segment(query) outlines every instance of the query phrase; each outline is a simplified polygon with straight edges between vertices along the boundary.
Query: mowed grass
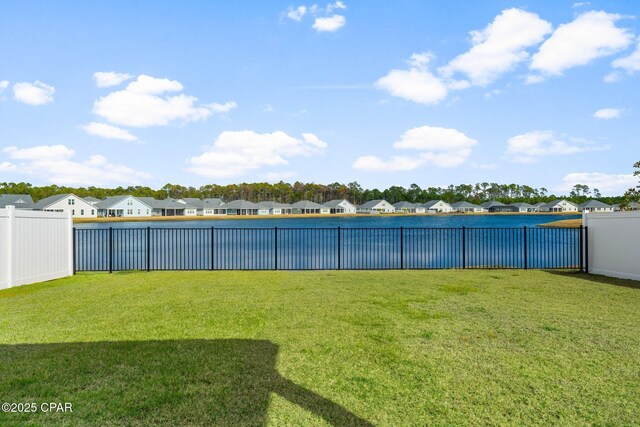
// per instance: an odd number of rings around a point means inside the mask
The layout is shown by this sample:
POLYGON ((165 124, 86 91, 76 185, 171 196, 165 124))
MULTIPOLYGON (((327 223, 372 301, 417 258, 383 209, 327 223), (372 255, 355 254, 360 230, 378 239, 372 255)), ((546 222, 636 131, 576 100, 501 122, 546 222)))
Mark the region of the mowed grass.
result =
POLYGON ((173 272, 86 274, 50 282, 0 291, 0 395, 2 402, 72 402, 73 413, 0 414, 0 425, 203 425, 499 425, 633 425, 640 419, 640 289, 637 283, 571 273, 534 271, 466 271, 294 272, 173 272))

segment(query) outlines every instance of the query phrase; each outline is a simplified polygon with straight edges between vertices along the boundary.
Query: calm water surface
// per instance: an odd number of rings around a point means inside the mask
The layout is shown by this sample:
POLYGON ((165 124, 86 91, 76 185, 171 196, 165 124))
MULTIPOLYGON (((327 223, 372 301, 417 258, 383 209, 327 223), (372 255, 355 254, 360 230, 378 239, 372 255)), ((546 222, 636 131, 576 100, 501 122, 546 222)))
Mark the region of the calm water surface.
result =
POLYGON ((463 226, 473 228, 533 227, 537 225, 559 220, 580 218, 580 215, 551 215, 547 214, 539 215, 518 214, 510 215, 492 215, 447 215, 383 216, 341 217, 337 215, 329 215, 325 218, 265 218, 232 220, 156 221, 132 222, 92 223, 76 224, 75 228, 84 229, 125 228, 208 228, 212 227, 223 228, 334 228, 339 226, 345 228, 395 228, 399 227, 434 228, 455 228, 463 226))

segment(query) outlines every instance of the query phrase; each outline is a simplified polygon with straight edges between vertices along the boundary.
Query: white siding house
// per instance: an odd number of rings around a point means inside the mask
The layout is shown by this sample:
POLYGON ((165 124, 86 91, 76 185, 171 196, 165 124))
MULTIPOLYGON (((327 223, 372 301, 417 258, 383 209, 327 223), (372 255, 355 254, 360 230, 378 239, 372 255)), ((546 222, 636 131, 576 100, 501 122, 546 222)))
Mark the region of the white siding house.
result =
POLYGON ((394 206, 385 200, 373 200, 365 203, 357 207, 357 213, 393 213, 396 211, 394 206))
POLYGON ((455 212, 459 212, 464 213, 471 212, 475 213, 480 212, 486 212, 486 209, 480 206, 464 201, 459 201, 461 202, 456 202, 451 205, 454 211, 455 212))
POLYGON ((578 206, 566 200, 558 199, 547 204, 543 206, 538 210, 541 212, 578 212, 578 206))
POLYGON ((594 212, 598 213, 607 212, 614 212, 614 207, 604 203, 596 200, 590 200, 579 205, 578 206, 578 210, 581 212, 594 212))
POLYGON ((120 196, 115 196, 107 197, 94 205, 98 211, 98 215, 104 217, 150 217, 152 214, 152 207, 134 196, 128 195, 124 195, 120 196))
POLYGON ((71 211, 73 218, 97 218, 97 208, 83 200, 83 199, 73 194, 63 194, 48 197, 39 201, 34 205, 34 209, 37 210, 57 212, 64 212, 71 211))
POLYGON ((436 213, 448 213, 453 212, 453 208, 450 204, 441 200, 433 200, 423 204, 423 206, 427 212, 436 213))
POLYGON ((425 209, 422 205, 409 202, 405 201, 401 201, 393 205, 396 212, 413 213, 425 213, 425 209))
POLYGON ((356 214, 356 207, 345 199, 338 199, 332 200, 323 205, 330 209, 331 214, 356 214))

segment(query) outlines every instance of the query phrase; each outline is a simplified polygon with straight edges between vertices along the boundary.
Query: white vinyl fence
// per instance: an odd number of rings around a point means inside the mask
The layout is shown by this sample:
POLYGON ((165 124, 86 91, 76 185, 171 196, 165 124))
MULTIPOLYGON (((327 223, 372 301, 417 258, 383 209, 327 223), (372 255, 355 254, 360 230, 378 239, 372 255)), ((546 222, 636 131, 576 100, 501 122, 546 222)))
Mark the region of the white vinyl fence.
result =
POLYGON ((589 272, 613 277, 640 280, 640 212, 594 213, 583 213, 583 223, 588 229, 588 258, 589 272))
POLYGON ((17 210, 11 205, 4 209, 0 209, 0 289, 59 278, 73 275, 73 260, 72 221, 71 212, 49 212, 17 210))

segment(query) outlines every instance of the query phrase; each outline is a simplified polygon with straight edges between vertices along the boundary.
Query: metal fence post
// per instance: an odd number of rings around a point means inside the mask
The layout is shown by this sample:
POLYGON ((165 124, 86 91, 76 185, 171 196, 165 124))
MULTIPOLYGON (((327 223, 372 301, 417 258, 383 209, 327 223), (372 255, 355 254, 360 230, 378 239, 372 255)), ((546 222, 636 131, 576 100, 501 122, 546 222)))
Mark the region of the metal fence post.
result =
POLYGON ((523 239, 524 259, 524 267, 525 271, 528 267, 527 252, 527 228, 528 227, 524 226, 523 231, 523 235, 524 239, 523 239))
POLYGON ((275 260, 274 266, 274 270, 278 270, 278 227, 276 226, 274 230, 275 235, 274 244, 274 262, 275 260))
POLYGON ((404 269, 404 261, 403 234, 403 228, 401 225, 400 230, 400 269, 404 269))
POLYGON ((214 241, 215 243, 214 236, 214 228, 212 225, 210 232, 211 241, 210 252, 211 252, 210 257, 211 264, 210 266, 210 270, 214 270, 214 241))
POLYGON ((109 229, 109 273, 113 273, 113 229, 111 226, 109 229))
POLYGON ((465 234, 466 227, 462 225, 462 268, 465 269, 466 267, 466 232, 465 234))
POLYGON ((151 271, 150 270, 150 254, 151 250, 150 233, 150 227, 147 227, 146 236, 147 248, 146 254, 146 258, 147 272, 151 271))
POLYGON ((580 272, 584 272, 584 252, 583 254, 584 246, 584 242, 583 238, 584 226, 580 224, 579 235, 579 270, 580 272))
POLYGON ((585 234, 585 238, 584 236, 585 246, 585 273, 589 274, 589 247, 588 230, 588 226, 584 226, 585 234))
POLYGON ((337 229, 338 234, 337 239, 337 269, 340 270, 341 268, 341 228, 339 225, 337 229))

